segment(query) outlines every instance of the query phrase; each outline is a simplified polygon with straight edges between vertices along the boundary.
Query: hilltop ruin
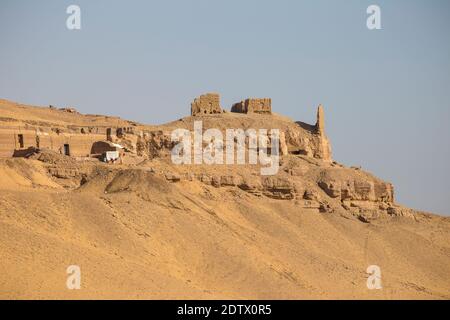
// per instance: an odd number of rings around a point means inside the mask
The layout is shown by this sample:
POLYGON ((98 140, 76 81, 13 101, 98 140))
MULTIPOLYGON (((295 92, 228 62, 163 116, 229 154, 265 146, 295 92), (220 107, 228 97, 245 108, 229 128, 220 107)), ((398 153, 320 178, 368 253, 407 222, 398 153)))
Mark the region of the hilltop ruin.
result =
POLYGON ((249 114, 247 113, 272 114, 272 102, 270 98, 249 98, 234 104, 231 109, 231 112, 244 113, 249 114))
MULTIPOLYGON (((57 109, 51 106, 46 109, 33 107, 31 115, 37 114, 37 119, 18 118, 9 118, 5 117, 0 126, 0 157, 25 157, 40 149, 48 149, 64 155, 80 158, 89 158, 98 154, 98 150, 93 154, 93 145, 103 141, 121 144, 127 154, 152 157, 162 153, 166 153, 172 146, 170 139, 170 126, 159 126, 155 127, 142 125, 117 118, 91 115, 81 115, 73 108, 57 109)), ((270 98, 258 99, 247 99, 231 107, 231 113, 225 114, 220 105, 220 96, 216 93, 209 93, 196 98, 191 105, 191 116, 198 117, 212 115, 221 116, 224 123, 218 123, 219 127, 228 122, 229 128, 235 128, 233 113, 269 115, 270 119, 261 119, 260 127, 270 129, 277 125, 281 131, 280 154, 301 154, 326 161, 332 161, 331 150, 324 128, 324 114, 322 105, 318 110, 318 129, 313 126, 309 128, 299 126, 294 123, 287 123, 272 114, 272 103, 270 98)), ((3 105, 12 105, 4 100, 3 105)), ((16 104, 17 107, 25 107, 16 104)))
POLYGON ((202 95, 194 100, 191 104, 191 115, 194 116, 201 114, 218 114, 222 113, 222 109, 220 105, 220 98, 219 94, 215 93, 209 93, 202 95))
POLYGON ((50 151, 63 157, 49 162, 48 173, 58 178, 77 179, 83 180, 90 173, 83 168, 87 161, 95 166, 95 159, 113 159, 117 165, 136 166, 151 161, 166 162, 164 176, 168 181, 197 180, 216 187, 233 186, 257 196, 264 195, 271 198, 296 201, 301 208, 308 210, 351 212, 365 221, 384 213, 408 215, 407 211, 394 206, 394 193, 392 185, 359 170, 345 167, 333 161, 330 143, 325 132, 324 108, 321 104, 317 109, 317 122, 312 125, 301 122, 295 122, 273 113, 271 99, 248 99, 233 105, 230 112, 224 112, 220 105, 220 95, 209 93, 196 98, 191 105, 191 116, 164 125, 149 126, 113 117, 80 114, 74 109, 39 108, 15 104, 4 100, 0 101, 3 116, 0 120, 0 157, 6 158, 21 157, 39 159, 46 162, 54 156, 47 155, 50 151), (171 139, 171 132, 178 128, 193 130, 195 120, 203 122, 203 130, 214 128, 224 132, 228 129, 280 129, 279 153, 281 157, 279 174, 267 178, 249 175, 257 173, 257 166, 226 166, 186 165, 174 166, 170 161, 170 153, 175 144, 171 139), (72 159, 70 166, 64 164, 58 165, 64 157, 72 159))

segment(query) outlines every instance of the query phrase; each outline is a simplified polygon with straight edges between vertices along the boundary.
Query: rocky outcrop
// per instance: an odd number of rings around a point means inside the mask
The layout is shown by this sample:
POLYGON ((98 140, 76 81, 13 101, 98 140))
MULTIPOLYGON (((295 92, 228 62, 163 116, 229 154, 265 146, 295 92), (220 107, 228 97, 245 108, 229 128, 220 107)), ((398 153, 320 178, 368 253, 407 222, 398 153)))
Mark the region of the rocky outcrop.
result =
POLYGON ((316 131, 319 137, 319 145, 318 145, 321 157, 324 161, 332 161, 331 152, 331 147, 328 139, 325 133, 325 127, 324 110, 322 105, 318 106, 317 114, 316 131))
POLYGON ((262 182, 262 191, 265 196, 276 199, 285 200, 291 200, 295 198, 296 194, 296 190, 294 184, 290 180, 282 178, 274 177, 265 177, 262 182))
POLYGON ((351 201, 353 200, 379 202, 394 202, 394 197, 393 186, 389 183, 383 181, 363 172, 349 169, 329 169, 321 172, 319 181, 318 182, 319 187, 331 198, 336 198, 342 201, 351 201))
POLYGON ((175 144, 171 139, 170 132, 165 132, 161 130, 145 132, 137 138, 135 147, 137 155, 141 156, 145 156, 151 159, 169 154, 171 150, 175 144))

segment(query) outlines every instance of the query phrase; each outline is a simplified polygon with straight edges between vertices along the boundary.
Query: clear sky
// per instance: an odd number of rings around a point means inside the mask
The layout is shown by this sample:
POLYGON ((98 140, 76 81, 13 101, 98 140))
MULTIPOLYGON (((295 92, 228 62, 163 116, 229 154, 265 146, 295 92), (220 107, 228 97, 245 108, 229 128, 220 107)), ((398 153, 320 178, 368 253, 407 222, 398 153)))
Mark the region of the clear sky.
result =
POLYGON ((193 97, 209 91, 221 92, 223 108, 229 109, 232 103, 247 97, 271 97, 274 111, 305 122, 314 123, 316 106, 321 103, 325 106, 327 132, 331 140, 335 159, 347 165, 358 165, 395 185, 397 202, 419 209, 450 215, 450 180, 449 167, 450 145, 450 1, 444 0, 323 0, 305 1, 221 0, 162 1, 62 0, 0 0, 0 97, 24 103, 39 105, 74 106, 81 112, 113 115, 150 124, 162 123, 188 115, 193 97), (81 30, 70 31, 66 27, 66 7, 75 3, 81 7, 81 30), (381 7, 381 30, 368 30, 366 9, 372 3, 381 7))

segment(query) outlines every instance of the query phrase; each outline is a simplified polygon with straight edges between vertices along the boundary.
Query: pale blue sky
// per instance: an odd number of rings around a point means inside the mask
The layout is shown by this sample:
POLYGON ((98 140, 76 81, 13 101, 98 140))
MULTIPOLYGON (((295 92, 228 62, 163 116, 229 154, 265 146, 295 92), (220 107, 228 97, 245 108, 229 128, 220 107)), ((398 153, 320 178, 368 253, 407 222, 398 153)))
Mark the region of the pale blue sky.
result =
POLYGON ((363 0, 267 1, 214 1, 126 1, 0 0, 0 97, 25 103, 42 105, 75 106, 80 112, 116 115, 129 119, 152 124, 173 120, 189 114, 191 100, 202 92, 215 91, 222 93, 222 107, 229 109, 232 103, 250 96, 272 98, 274 110, 298 120, 314 123, 316 105, 321 103, 325 105, 328 134, 331 140, 335 159, 347 165, 361 165, 378 176, 394 183, 398 202, 416 208, 450 215, 449 136, 450 132, 450 2, 445 0, 413 0, 367 1, 363 0), (82 31, 69 31, 66 27, 66 7, 74 3, 81 7, 82 31), (379 4, 382 15, 382 30, 369 31, 366 26, 366 8, 371 4, 379 4))

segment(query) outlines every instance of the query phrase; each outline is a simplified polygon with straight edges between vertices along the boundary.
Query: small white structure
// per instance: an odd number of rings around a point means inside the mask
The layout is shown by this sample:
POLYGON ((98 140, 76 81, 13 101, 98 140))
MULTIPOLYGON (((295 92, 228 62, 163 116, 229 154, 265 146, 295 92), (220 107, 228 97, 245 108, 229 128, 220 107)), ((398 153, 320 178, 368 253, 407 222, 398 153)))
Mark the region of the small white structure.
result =
POLYGON ((119 159, 120 157, 119 151, 107 151, 104 153, 103 160, 105 162, 115 161, 119 159))

